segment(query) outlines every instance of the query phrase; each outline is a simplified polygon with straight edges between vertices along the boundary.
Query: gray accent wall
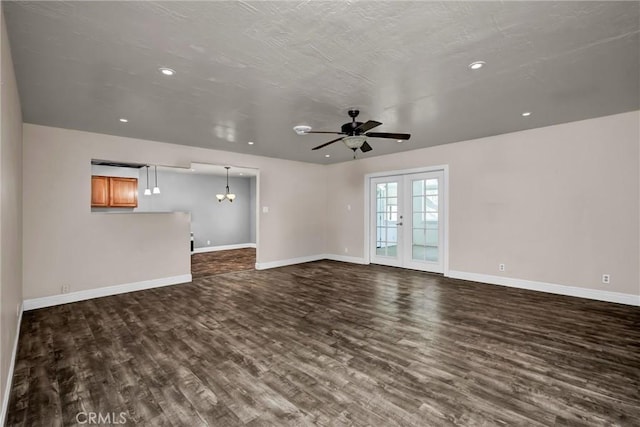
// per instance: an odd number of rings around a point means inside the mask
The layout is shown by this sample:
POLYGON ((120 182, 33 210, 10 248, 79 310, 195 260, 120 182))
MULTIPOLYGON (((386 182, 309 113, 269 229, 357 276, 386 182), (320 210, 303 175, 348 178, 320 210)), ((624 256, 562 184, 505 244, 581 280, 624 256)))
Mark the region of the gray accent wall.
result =
MULTIPOLYGON (((229 182, 230 191, 238 195, 232 204, 226 200, 219 203, 214 195, 224 192, 227 177, 203 174, 158 170, 158 183, 161 193, 148 196, 143 195, 146 184, 146 174, 141 171, 139 185, 138 207, 134 212, 191 212, 191 230, 194 234, 196 248, 237 244, 255 243, 255 183, 253 193, 250 185, 256 178, 230 177, 229 182)), ((150 168, 150 189, 154 186, 153 168, 150 168)))

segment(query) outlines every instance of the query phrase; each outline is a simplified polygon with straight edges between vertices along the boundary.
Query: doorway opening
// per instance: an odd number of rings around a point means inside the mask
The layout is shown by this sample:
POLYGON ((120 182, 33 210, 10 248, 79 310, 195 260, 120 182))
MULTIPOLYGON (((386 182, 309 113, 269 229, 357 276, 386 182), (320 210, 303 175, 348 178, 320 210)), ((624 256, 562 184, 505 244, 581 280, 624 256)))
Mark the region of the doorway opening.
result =
POLYGON ((216 165, 200 163, 192 163, 190 168, 192 185, 198 199, 197 209, 191 211, 191 270, 193 279, 230 272, 255 269, 257 255, 257 239, 258 219, 257 212, 259 171, 255 169, 225 165, 216 165))

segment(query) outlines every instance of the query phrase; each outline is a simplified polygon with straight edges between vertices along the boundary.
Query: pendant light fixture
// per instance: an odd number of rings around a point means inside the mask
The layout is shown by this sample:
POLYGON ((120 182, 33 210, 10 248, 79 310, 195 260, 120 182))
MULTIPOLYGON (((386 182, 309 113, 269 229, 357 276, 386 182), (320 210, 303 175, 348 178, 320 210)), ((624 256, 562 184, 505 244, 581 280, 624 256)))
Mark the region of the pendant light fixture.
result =
POLYGON ((157 173, 157 165, 154 165, 155 183, 155 185, 153 189, 153 194, 160 194, 160 190, 158 186, 157 173))
POLYGON ((228 199, 231 203, 236 198, 236 194, 230 193, 229 188, 229 171, 230 167, 229 166, 225 166, 227 179, 226 186, 226 190, 225 194, 216 194, 216 197, 219 202, 221 202, 225 199, 228 199))
POLYGON ((144 195, 147 196, 151 195, 152 194, 150 189, 149 186, 149 167, 150 166, 146 165, 146 187, 144 191, 144 195))

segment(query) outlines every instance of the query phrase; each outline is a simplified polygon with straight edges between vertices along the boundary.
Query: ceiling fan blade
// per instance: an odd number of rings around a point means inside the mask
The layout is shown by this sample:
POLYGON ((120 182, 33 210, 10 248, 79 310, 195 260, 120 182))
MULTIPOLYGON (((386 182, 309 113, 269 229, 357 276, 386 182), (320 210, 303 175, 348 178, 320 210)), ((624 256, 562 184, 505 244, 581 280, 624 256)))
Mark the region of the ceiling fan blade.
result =
POLYGON ((384 133, 370 132, 365 134, 367 137, 384 138, 394 139, 401 140, 407 140, 409 139, 411 135, 410 134, 398 133, 384 133))
POLYGON ((309 132, 304 132, 304 134, 341 134, 341 135, 345 133, 341 132, 337 132, 325 131, 307 131, 309 132))
POLYGON ((372 147, 365 141, 360 148, 363 153, 366 152, 371 151, 372 149, 372 147))
POLYGON ((323 144, 313 148, 312 150, 317 150, 321 148, 325 147, 331 144, 341 140, 343 139, 343 137, 339 137, 341 138, 338 138, 323 144))
POLYGON ((383 123, 371 120, 370 120, 360 125, 360 126, 354 129, 354 132, 361 133, 365 132, 376 127, 381 125, 383 123))

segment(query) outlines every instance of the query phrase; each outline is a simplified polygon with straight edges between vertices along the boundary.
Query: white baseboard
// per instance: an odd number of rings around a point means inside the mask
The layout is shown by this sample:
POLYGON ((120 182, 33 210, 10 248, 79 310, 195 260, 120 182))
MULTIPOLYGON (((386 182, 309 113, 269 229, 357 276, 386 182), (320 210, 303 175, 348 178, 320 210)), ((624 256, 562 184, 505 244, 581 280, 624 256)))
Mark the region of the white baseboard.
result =
POLYGON ((21 304, 18 315, 17 328, 12 352, 11 356, 5 389, 2 401, 2 406, 0 410, 0 426, 4 426, 6 422, 9 400, 12 387, 12 383, 15 365, 17 354, 21 323, 24 308, 24 304, 21 304))
POLYGON ((450 270, 448 276, 452 278, 492 284, 537 291, 589 299, 635 306, 640 306, 640 295, 629 294, 577 287, 563 285, 497 276, 457 271, 450 270))
POLYGON ((364 259, 363 257, 357 257, 341 255, 333 254, 325 254, 324 257, 325 259, 344 262, 358 264, 368 264, 364 259))
POLYGON ((142 290, 184 283, 191 282, 193 278, 191 274, 182 275, 169 277, 104 287, 62 294, 24 300, 24 309, 25 311, 91 299, 142 290))
POLYGON ((367 264, 363 258, 331 254, 319 254, 310 256, 296 258, 255 264, 255 268, 258 270, 262 270, 297 264, 316 261, 325 259, 358 264, 367 264))
POLYGON ((325 255, 321 254, 317 255, 314 255, 289 259, 267 262, 260 263, 256 262, 255 267, 257 270, 261 270, 274 268, 291 265, 303 263, 316 261, 320 260, 325 259, 325 255))
POLYGON ((213 252, 217 251, 237 249, 250 248, 256 248, 256 243, 244 243, 242 244, 237 244, 217 246, 204 247, 198 248, 194 248, 193 253, 198 253, 213 252))

